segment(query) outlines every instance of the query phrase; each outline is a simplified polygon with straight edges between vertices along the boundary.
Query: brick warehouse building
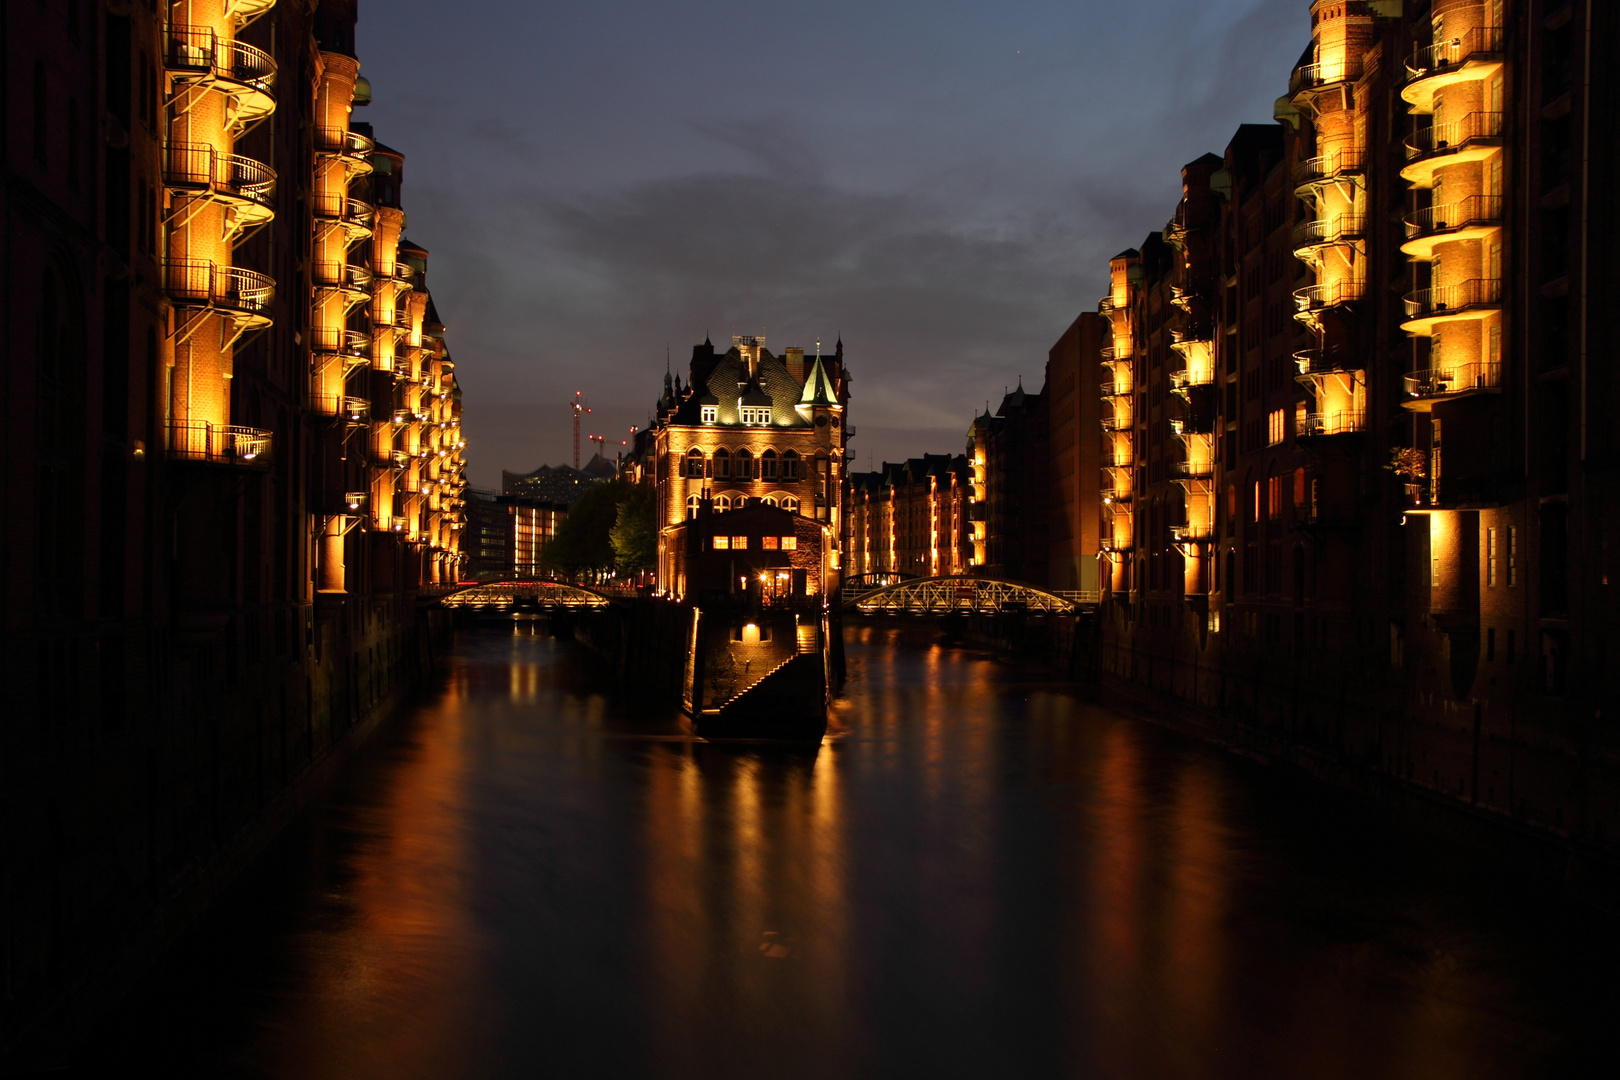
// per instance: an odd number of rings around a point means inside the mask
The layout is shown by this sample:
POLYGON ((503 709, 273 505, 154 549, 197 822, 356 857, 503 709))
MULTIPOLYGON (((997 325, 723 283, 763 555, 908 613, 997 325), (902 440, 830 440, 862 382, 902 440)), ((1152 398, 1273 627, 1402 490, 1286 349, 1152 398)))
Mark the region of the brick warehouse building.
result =
POLYGON ((1615 86, 1592 43, 1617 40, 1616 8, 1579 0, 1409 3, 1320 0, 1312 5, 1313 38, 1277 104, 1277 125, 1243 125, 1220 158, 1208 154, 1183 169, 1183 196, 1166 227, 1112 261, 1110 291, 1098 307, 1112 330, 1097 356, 1109 403, 1102 420, 1105 667, 1117 680, 1210 709, 1323 760, 1356 766, 1582 842, 1612 845, 1616 827, 1611 673, 1619 635, 1610 526, 1616 515, 1615 445, 1598 409, 1613 382, 1613 351, 1595 318, 1612 271, 1600 243, 1618 234, 1611 201, 1590 197, 1614 156, 1603 118, 1615 114, 1615 86))
POLYGON ((122 954, 136 970, 178 932, 296 805, 296 793, 373 723, 426 666, 428 627, 414 600, 425 585, 454 579, 460 564, 462 441, 455 369, 426 285, 427 252, 403 239, 402 154, 378 143, 353 113, 371 99, 353 50, 355 3, 222 0, 94 5, 7 5, 3 117, 5 305, 19 324, 4 344, 8 386, 24 403, 5 420, 5 631, 9 654, 23 671, 0 724, 0 802, 7 870, 0 896, 0 1053, 65 1037, 119 987, 104 958, 122 954))

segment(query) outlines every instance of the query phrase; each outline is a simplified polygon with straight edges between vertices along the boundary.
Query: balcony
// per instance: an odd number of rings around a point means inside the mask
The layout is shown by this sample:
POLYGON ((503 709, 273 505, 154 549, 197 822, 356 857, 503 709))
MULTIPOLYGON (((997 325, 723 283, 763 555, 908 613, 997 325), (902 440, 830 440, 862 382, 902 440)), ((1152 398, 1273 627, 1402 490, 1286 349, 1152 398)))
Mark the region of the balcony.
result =
POLYGON ((370 297, 373 279, 372 273, 368 267, 351 264, 332 262, 319 262, 312 265, 313 281, 317 290, 335 291, 341 294, 347 303, 351 305, 363 302, 370 297))
POLYGON ((333 419, 341 419, 350 424, 363 424, 369 419, 370 405, 368 399, 331 394, 317 394, 312 396, 312 409, 320 416, 333 419))
POLYGON ((1173 542, 1179 544, 1212 541, 1216 534, 1213 523, 1209 522, 1170 526, 1170 531, 1173 542))
POLYGON ((1212 460, 1204 461, 1182 461, 1170 463, 1170 473, 1173 479, 1180 480, 1206 480, 1212 478, 1214 471, 1214 464, 1212 460))
POLYGON ((167 190, 194 197, 215 199, 230 207, 234 232, 264 224, 273 219, 276 172, 268 166, 242 155, 222 154, 207 144, 171 143, 164 147, 163 178, 167 190))
POLYGON ((233 426, 217 426, 204 421, 175 419, 168 422, 168 456, 174 460, 226 465, 260 466, 269 465, 273 433, 261 429, 233 426))
POLYGON ((1402 245, 1403 253, 1424 260, 1432 259, 1436 244, 1460 240, 1484 240, 1501 227, 1504 204, 1502 196, 1473 195, 1453 203, 1428 207, 1406 215, 1404 221, 1407 239, 1402 245))
POLYGON ((1403 403, 1405 407, 1414 411, 1430 411, 1435 400, 1445 400, 1478 394, 1500 392, 1501 363, 1482 361, 1472 361, 1417 370, 1405 376, 1404 384, 1406 399, 1403 403))
POLYGON ((165 261, 165 290, 176 306, 204 309, 227 317, 244 329, 255 329, 269 326, 272 321, 270 309, 275 293, 274 281, 266 275, 245 269, 218 265, 210 261, 181 259, 165 261))
POLYGON ((1366 420, 1364 410, 1340 410, 1338 411, 1309 413, 1300 418, 1296 426, 1296 438, 1303 439, 1360 433, 1366 429, 1366 420))
POLYGON ((1464 115, 1461 119, 1418 129, 1408 137, 1405 144, 1408 164, 1401 169, 1401 178, 1418 187, 1432 187, 1434 171, 1438 168, 1467 162, 1482 161, 1498 151, 1503 130, 1503 112, 1477 111, 1464 115))
POLYGON ((373 207, 362 200, 338 194, 317 195, 313 200, 312 212, 316 221, 325 226, 343 228, 350 242, 368 237, 372 234, 375 212, 373 207))
POLYGON ((1295 226, 1292 233, 1292 246, 1296 255, 1301 257, 1321 247, 1339 245, 1361 240, 1365 235, 1366 215, 1358 214, 1341 214, 1325 219, 1304 221, 1295 226))
POLYGON ((317 327, 310 330, 311 347, 316 354, 328 356, 341 355, 349 363, 363 363, 369 361, 372 349, 371 337, 365 332, 339 328, 317 327))
POLYGON ((1360 78, 1363 71, 1360 58, 1351 59, 1341 58, 1298 67, 1292 72, 1289 87, 1289 98, 1294 99, 1302 96, 1313 96, 1332 91, 1344 84, 1360 78))
POLYGON ((364 135, 344 128, 317 128, 314 135, 314 150, 317 155, 342 160, 349 172, 366 173, 371 171, 370 160, 375 148, 374 140, 364 135))
POLYGON ((218 37, 210 27, 171 23, 165 32, 164 65, 177 87, 217 90, 231 98, 234 105, 230 124, 239 133, 271 114, 275 107, 274 93, 277 70, 274 59, 262 50, 242 42, 218 37))
POLYGON ((393 275, 396 280, 408 286, 414 287, 416 279, 416 270, 412 265, 401 259, 395 261, 393 275))
POLYGON ((1133 427, 1133 420, 1129 412, 1117 412, 1112 416, 1106 416, 1101 419, 1101 425, 1105 431, 1114 432, 1127 431, 1133 427))
POLYGON ((1403 298, 1406 316, 1401 328, 1413 334, 1429 334, 1434 325, 1455 320, 1476 318, 1501 306, 1502 280, 1495 278, 1475 278, 1456 284, 1409 292, 1403 298))
POLYGON ((1363 299, 1365 294, 1365 282, 1357 279, 1344 279, 1334 282, 1306 287, 1295 291, 1294 296, 1297 308, 1296 318, 1311 319, 1323 311, 1363 299))
POLYGON ((1293 172, 1293 179, 1297 192, 1302 192, 1343 177, 1359 176, 1364 172, 1366 155, 1364 149, 1333 149, 1317 156, 1296 162, 1293 172))
POLYGON ((1171 372, 1168 376, 1172 392, 1184 392, 1193 387, 1214 385, 1215 379, 1213 366, 1198 366, 1171 372))
POLYGON ((1359 359, 1348 347, 1336 346, 1299 350, 1293 354, 1298 371, 1296 381, 1311 382, 1315 376, 1338 375, 1349 375, 1363 370, 1359 359))
POLYGON ((1106 363, 1112 363, 1116 358, 1116 347, 1112 344, 1107 344, 1099 347, 1099 357, 1101 362, 1106 363))
POLYGON ((1109 378, 1100 383, 1099 388, 1100 396, 1105 399, 1110 399, 1118 397, 1128 397, 1133 392, 1129 382, 1119 382, 1109 378))
POLYGON ((1503 64, 1504 28, 1493 26, 1479 26, 1442 42, 1416 48, 1406 62, 1406 82, 1401 91, 1403 98, 1420 112, 1432 112, 1435 94, 1456 82, 1482 80, 1492 75, 1503 64))

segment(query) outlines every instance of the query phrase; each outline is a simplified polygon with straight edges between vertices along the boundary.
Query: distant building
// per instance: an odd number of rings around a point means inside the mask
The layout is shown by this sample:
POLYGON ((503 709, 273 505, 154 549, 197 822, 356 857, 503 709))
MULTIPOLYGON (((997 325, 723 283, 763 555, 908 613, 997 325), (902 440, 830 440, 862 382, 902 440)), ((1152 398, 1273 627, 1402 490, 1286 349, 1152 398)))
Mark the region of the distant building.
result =
POLYGON ((845 571, 849 578, 898 573, 913 578, 969 573, 972 565, 971 492, 969 460, 963 455, 925 455, 899 463, 883 463, 882 470, 850 474, 846 482, 845 571))
POLYGON ((1048 419, 1045 392, 1029 394, 1021 386, 1005 396, 996 413, 977 416, 968 432, 968 457, 972 465, 975 496, 983 502, 984 552, 978 570, 985 575, 1046 587, 1049 554, 1048 521, 1051 506, 1048 419))
POLYGON ((1048 530, 1048 586, 1053 590, 1092 592, 1099 588, 1101 469, 1101 445, 1095 435, 1101 415, 1100 372, 1095 360, 1107 329, 1102 319, 1094 312, 1082 312, 1049 351, 1044 392, 1048 417, 1050 464, 1048 530))
POLYGON ((575 469, 567 465, 551 466, 543 465, 531 473, 521 474, 502 470, 502 494, 540 500, 565 508, 573 505, 592 487, 601 482, 613 479, 618 475, 618 467, 598 453, 581 469, 575 469))
POLYGON ((466 500, 467 528, 464 549, 470 555, 466 572, 469 580, 531 580, 541 577, 540 560, 546 545, 555 535, 557 527, 566 515, 567 508, 550 502, 520 496, 470 489, 466 500))
POLYGON ((822 531, 820 568, 808 587, 813 594, 836 586, 840 568, 839 536, 845 445, 852 432, 846 423, 849 379, 840 340, 833 356, 806 358, 803 349, 790 347, 780 359, 766 350, 764 337, 735 336, 730 350, 718 354, 710 340, 694 347, 686 386, 666 373, 664 394, 657 404, 653 460, 659 530, 658 588, 667 595, 686 595, 692 584, 685 579, 681 552, 688 550, 687 527, 703 508, 720 515, 749 506, 752 499, 806 519, 822 531))

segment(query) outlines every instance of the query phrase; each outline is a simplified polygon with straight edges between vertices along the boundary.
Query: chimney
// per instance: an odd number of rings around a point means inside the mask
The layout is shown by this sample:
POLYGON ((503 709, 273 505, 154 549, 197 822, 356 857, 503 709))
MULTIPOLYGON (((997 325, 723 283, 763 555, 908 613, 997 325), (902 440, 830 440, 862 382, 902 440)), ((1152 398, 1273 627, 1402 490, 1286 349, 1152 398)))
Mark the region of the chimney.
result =
POLYGON ((790 347, 785 350, 784 362, 787 369, 794 379, 802 385, 806 377, 806 368, 803 348, 790 347))

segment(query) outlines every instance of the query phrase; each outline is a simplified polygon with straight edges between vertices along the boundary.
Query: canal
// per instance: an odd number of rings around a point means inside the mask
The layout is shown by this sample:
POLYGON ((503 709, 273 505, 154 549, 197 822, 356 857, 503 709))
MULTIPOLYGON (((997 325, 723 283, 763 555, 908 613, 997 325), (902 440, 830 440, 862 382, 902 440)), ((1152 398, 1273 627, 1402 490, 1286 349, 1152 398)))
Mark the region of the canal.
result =
POLYGON ((623 694, 576 645, 511 630, 463 632, 439 689, 365 751, 142 991, 82 1064, 85 1076, 146 1064, 172 1075, 312 1078, 495 1077, 1223 1077, 1468 1078, 1610 1074, 1616 999, 1613 930, 1511 864, 1177 732, 1085 703, 1049 675, 917 632, 866 626, 848 631, 849 685, 820 748, 703 743, 688 737, 678 715, 623 694))

